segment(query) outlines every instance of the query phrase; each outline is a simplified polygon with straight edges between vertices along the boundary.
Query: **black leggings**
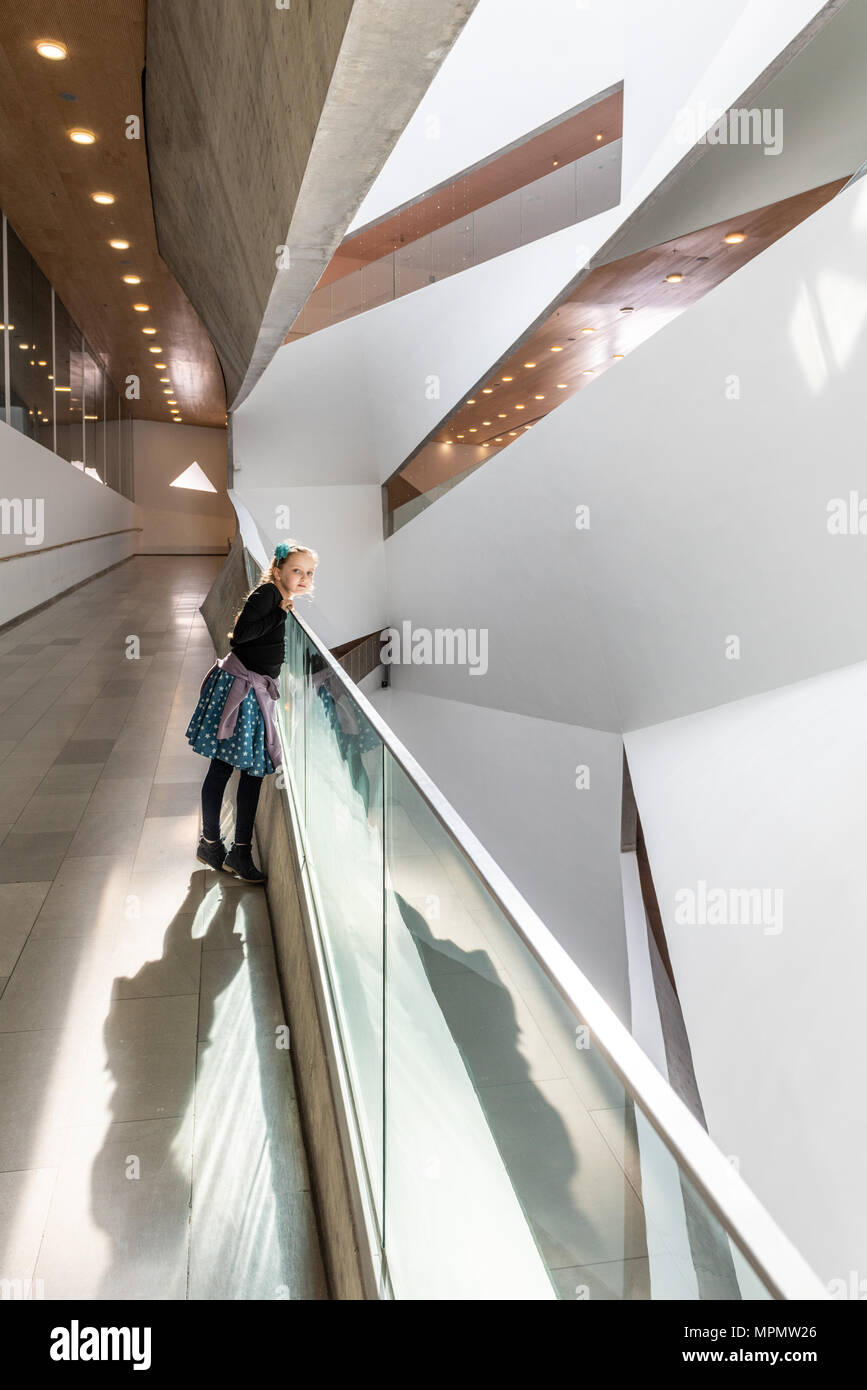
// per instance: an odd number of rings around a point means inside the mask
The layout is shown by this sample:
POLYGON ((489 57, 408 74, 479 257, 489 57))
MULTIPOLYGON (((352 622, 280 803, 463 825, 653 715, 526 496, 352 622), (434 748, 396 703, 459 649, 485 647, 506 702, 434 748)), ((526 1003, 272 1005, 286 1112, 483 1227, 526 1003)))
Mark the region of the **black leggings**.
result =
MULTIPOLYGON (((233 765, 213 757, 202 787, 203 837, 213 842, 220 838, 220 815, 225 788, 234 770, 233 765)), ((253 776, 241 770, 236 799, 235 844, 251 844, 253 827, 263 778, 253 776)))

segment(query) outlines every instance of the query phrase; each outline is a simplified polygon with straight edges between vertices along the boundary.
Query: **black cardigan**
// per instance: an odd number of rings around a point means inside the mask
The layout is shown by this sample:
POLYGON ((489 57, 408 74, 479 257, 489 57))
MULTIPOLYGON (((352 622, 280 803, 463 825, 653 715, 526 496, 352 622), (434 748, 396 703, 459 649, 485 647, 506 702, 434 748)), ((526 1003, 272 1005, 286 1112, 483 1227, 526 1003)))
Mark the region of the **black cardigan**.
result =
POLYGON ((284 661, 286 611, 280 606, 282 597, 276 586, 269 581, 255 588, 249 596, 234 625, 230 647, 250 671, 278 678, 284 661))

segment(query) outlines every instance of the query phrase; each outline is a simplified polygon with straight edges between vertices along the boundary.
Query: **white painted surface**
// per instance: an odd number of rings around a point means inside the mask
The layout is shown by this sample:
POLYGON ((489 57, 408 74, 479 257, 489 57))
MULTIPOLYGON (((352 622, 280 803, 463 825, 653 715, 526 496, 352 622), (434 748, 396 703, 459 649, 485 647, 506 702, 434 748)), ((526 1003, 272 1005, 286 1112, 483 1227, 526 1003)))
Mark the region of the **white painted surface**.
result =
POLYGON ((751 106, 783 114, 775 120, 783 140, 779 154, 766 155, 761 144, 704 145, 700 158, 648 212, 640 217, 614 253, 619 257, 782 199, 854 172, 864 160, 867 125, 867 87, 863 79, 863 54, 867 46, 867 6, 860 1, 844 5, 799 55, 750 102, 751 106))
MULTIPOLYGON (((248 487, 270 485, 381 482, 392 474, 416 446, 489 370, 490 366, 544 309, 580 266, 575 229, 567 229, 280 348, 248 399, 233 414, 233 457, 240 466, 234 485, 242 495, 248 487)), ((603 239, 616 209, 582 223, 582 236, 603 239)))
POLYGON ((585 6, 573 0, 537 0, 531 11, 523 0, 481 0, 432 82, 355 217, 348 234, 469 167, 615 83, 623 77, 623 0, 610 0, 585 6))
POLYGON ((401 689, 399 668, 392 667, 393 687, 368 692, 371 701, 425 769, 553 933, 624 1022, 629 1023, 627 969, 619 859, 622 744, 618 737, 590 730, 421 695, 401 689), (576 788, 576 768, 589 767, 589 788, 576 788))
POLYGON ((737 1156, 742 1176, 823 1279, 847 1278, 849 1270, 867 1267, 867 1212, 862 1201, 865 1121, 860 1099, 867 1083, 863 1030, 863 983, 867 967, 867 880, 862 872, 867 824, 867 723, 867 663, 862 662, 782 689, 626 735, 628 758, 710 1134, 725 1153, 737 1156), (700 882, 722 889, 782 889, 782 931, 766 931, 760 919, 753 925, 680 924, 675 917, 675 894, 700 882))
POLYGON ((627 40, 624 92, 624 152, 622 176, 625 202, 636 208, 690 151, 683 138, 682 112, 723 111, 734 105, 825 6, 815 0, 736 0, 722 8, 712 0, 631 0, 626 28, 627 40))
POLYGON ((144 553, 224 553, 235 531, 234 514, 226 492, 226 430, 136 419, 133 423, 134 493, 141 510, 143 530, 140 549, 144 553), (187 490, 171 486, 172 481, 196 462, 215 489, 215 493, 187 490))
POLYGON ((242 491, 243 500, 255 522, 269 557, 279 541, 291 538, 313 548, 319 555, 314 596, 299 599, 299 611, 327 646, 334 646, 383 628, 386 621, 385 571, 382 541, 381 491, 378 485, 319 487, 289 485, 279 488, 247 488, 242 491), (288 511, 289 525, 278 528, 277 520, 282 508, 288 511))
POLYGON ((25 558, 5 562, 0 569, 0 624, 20 615, 137 551, 139 534, 136 530, 40 554, 42 547, 141 525, 137 506, 6 424, 0 422, 0 498, 44 500, 43 545, 28 546, 25 535, 0 532, 0 555, 10 555, 33 550, 25 558))
POLYGON ((634 728, 720 704, 867 656, 867 542, 862 536, 828 534, 828 501, 867 491, 862 450, 862 383, 867 373, 867 292, 863 272, 867 238, 867 182, 861 180, 784 238, 403 528, 387 543, 391 621, 490 626, 491 669, 483 681, 451 667, 414 667, 408 678, 416 689, 596 727, 634 728), (590 530, 574 530, 575 507, 590 506, 590 530), (740 659, 727 658, 727 638, 740 638, 740 659))

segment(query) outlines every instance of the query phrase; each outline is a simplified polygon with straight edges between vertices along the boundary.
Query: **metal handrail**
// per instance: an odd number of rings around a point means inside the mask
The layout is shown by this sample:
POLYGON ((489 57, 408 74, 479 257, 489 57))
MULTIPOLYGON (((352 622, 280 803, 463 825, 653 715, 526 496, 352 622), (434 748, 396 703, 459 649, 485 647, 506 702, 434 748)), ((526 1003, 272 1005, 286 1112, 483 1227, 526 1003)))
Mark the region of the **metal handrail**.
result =
POLYGON ((24 551, 0 555, 0 563, 36 555, 43 555, 51 551, 77 544, 130 532, 137 532, 142 531, 143 527, 129 527, 85 537, 70 540, 45 546, 36 546, 24 551))
POLYGON ((557 991, 590 1032, 596 1045, 641 1109, 686 1176, 774 1298, 788 1300, 828 1300, 828 1290, 650 1060, 593 985, 559 943, 444 795, 298 613, 290 613, 360 710, 485 887, 557 991))

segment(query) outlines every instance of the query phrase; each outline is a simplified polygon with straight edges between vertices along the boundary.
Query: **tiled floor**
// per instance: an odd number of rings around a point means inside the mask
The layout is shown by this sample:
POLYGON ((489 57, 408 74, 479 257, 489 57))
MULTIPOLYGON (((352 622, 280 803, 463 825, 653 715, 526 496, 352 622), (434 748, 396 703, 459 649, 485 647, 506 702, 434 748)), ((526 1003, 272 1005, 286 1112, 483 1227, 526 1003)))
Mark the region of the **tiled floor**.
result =
POLYGON ((283 1018, 264 895, 198 866, 199 789, 207 764, 186 745, 183 734, 214 653, 198 608, 221 562, 207 557, 136 557, 0 636, 0 1279, 32 1281, 31 1296, 49 1298, 325 1299, 325 1284, 288 1052, 277 1045, 283 1018))

